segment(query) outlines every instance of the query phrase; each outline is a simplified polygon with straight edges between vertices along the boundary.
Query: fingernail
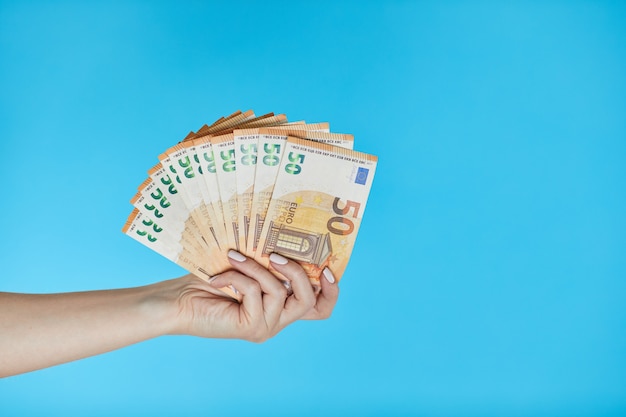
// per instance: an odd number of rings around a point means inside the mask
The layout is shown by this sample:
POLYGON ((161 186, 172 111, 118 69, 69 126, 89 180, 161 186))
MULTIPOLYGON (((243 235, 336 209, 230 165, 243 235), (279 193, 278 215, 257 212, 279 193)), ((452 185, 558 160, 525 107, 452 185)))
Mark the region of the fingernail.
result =
POLYGON ((292 282, 285 280, 287 281, 282 281, 283 285, 287 290, 287 294, 289 295, 293 294, 293 289, 291 283, 292 282))
POLYGON ((271 262, 281 265, 284 265, 288 263, 288 259, 276 253, 271 253, 269 257, 271 262))
POLYGON ((227 255, 229 258, 234 260, 238 262, 242 262, 246 260, 247 259, 245 256, 238 252, 234 250, 229 250, 229 251, 227 255))
POLYGON ((217 278, 217 276, 214 276, 212 277, 208 280, 209 285, 210 284, 216 280, 217 278))
POLYGON ((335 283, 335 278, 329 268, 325 267, 323 271, 323 274, 327 281, 332 284, 335 283))

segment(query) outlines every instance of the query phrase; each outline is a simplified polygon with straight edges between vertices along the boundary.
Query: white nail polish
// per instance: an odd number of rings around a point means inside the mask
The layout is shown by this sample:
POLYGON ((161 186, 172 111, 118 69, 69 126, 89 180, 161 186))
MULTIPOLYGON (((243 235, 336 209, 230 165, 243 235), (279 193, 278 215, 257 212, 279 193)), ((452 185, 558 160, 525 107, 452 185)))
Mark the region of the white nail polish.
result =
POLYGON ((285 280, 287 281, 282 281, 283 285, 287 290, 288 297, 289 296, 293 294, 293 289, 291 283, 292 282, 285 280))
POLYGON ((229 258, 234 260, 238 262, 242 262, 246 260, 247 259, 245 256, 238 252, 234 250, 229 250, 228 255, 229 258))
POLYGON ((281 265, 284 265, 288 263, 288 259, 276 253, 271 253, 269 257, 271 262, 281 265))
POLYGON ((329 268, 325 267, 323 271, 323 274, 327 281, 332 284, 335 283, 335 278, 329 268))

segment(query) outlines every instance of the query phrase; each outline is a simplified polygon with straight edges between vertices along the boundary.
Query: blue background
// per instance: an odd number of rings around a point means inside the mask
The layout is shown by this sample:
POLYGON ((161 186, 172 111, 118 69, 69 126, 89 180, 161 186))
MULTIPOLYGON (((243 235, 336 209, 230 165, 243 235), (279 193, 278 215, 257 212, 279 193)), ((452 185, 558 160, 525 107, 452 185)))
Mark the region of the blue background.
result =
POLYGON ((0 381, 0 415, 124 416, 197 415, 241 416, 338 415, 511 416, 625 415, 626 407, 626 8, 621 2, 372 2, 170 2, 4 2, 0 3, 0 175, 2 179, 0 288, 5 291, 54 292, 137 286, 180 275, 184 271, 121 233, 131 198, 160 153, 203 124, 239 109, 283 113, 292 120, 329 121, 334 132, 354 133, 358 150, 379 155, 379 166, 355 251, 341 285, 342 295, 330 321, 297 323, 264 344, 179 337, 162 337, 104 355, 0 381))

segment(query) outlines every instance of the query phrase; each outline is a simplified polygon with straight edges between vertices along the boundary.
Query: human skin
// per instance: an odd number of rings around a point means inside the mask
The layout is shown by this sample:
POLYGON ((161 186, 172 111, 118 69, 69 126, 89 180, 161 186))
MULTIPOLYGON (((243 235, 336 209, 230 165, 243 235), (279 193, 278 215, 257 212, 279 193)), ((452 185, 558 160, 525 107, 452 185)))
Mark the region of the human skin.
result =
POLYGON ((230 251, 229 261, 233 269, 216 276, 207 282, 191 274, 141 287, 121 289, 53 294, 34 294, 0 293, 0 377, 15 375, 103 353, 162 335, 190 335, 209 338, 231 338, 262 342, 275 335, 286 326, 300 319, 323 319, 329 317, 337 301, 338 287, 329 270, 325 270, 319 291, 313 289, 305 272, 297 263, 274 253, 270 258, 272 266, 289 280, 293 293, 289 293, 282 282, 261 265, 237 252, 230 251), (225 297, 218 289, 233 286, 240 295, 240 301, 225 297))

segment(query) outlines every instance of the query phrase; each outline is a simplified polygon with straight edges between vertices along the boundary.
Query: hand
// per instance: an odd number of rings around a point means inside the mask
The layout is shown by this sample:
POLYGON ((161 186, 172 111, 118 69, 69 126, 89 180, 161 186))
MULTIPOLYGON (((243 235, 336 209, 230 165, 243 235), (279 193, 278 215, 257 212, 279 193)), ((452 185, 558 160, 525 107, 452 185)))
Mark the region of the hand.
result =
POLYGON ((314 290, 303 268, 297 263, 274 253, 270 258, 273 267, 287 278, 293 293, 289 294, 285 286, 276 276, 253 260, 232 250, 229 254, 229 260, 234 269, 216 276, 209 283, 191 275, 182 278, 184 285, 178 298, 178 333, 215 338, 238 338, 255 342, 261 342, 275 335, 286 326, 299 319, 323 319, 330 317, 338 296, 338 286, 329 270, 325 271, 319 292, 314 290), (240 302, 215 293, 215 289, 231 286, 238 291, 241 297, 240 302))
POLYGON ((338 288, 329 270, 325 270, 320 291, 314 291, 304 270, 295 262, 274 254, 270 257, 273 267, 285 276, 294 294, 289 294, 281 281, 264 267, 232 250, 229 256, 234 270, 218 275, 209 283, 193 275, 140 287, 122 289, 52 294, 25 294, 0 292, 0 377, 22 373, 106 352, 165 334, 185 334, 221 338, 238 338, 260 343, 273 335, 297 319, 319 319, 329 317, 338 297, 338 288), (227 298, 217 289, 230 285, 238 290, 242 301, 227 298))

